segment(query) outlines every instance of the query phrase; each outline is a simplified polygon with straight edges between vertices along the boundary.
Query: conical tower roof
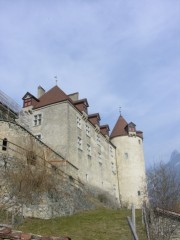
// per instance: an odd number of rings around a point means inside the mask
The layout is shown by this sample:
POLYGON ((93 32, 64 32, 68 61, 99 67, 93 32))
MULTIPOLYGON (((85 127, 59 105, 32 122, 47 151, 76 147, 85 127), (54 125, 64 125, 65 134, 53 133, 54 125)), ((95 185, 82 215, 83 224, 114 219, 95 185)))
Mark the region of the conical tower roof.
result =
POLYGON ((35 105, 35 109, 38 108, 52 104, 63 101, 68 100, 71 102, 73 101, 69 98, 69 96, 64 93, 58 86, 54 86, 54 87, 49 90, 49 91, 44 94, 39 98, 39 102, 35 105))
POLYGON ((124 118, 120 115, 114 127, 110 136, 111 139, 115 137, 122 136, 127 136, 128 134, 128 133, 125 129, 127 125, 128 124, 124 118))

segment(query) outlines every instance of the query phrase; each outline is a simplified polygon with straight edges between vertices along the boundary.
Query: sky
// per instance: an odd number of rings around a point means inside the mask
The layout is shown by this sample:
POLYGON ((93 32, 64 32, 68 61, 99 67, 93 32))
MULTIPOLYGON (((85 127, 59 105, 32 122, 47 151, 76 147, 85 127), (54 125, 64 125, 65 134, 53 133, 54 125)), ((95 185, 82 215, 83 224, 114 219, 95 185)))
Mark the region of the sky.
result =
POLYGON ((173 150, 180 151, 180 26, 180 0, 63 0, 0 0, 0 89, 22 106, 22 98, 27 91, 36 96, 39 84, 47 91, 56 84, 54 76, 58 77, 58 86, 67 93, 79 92, 81 98, 87 98, 89 105, 89 114, 99 112, 101 117, 101 124, 109 124, 111 131, 119 116, 119 107, 126 122, 135 122, 137 130, 144 131, 144 153, 147 167, 158 161, 168 161, 173 150))

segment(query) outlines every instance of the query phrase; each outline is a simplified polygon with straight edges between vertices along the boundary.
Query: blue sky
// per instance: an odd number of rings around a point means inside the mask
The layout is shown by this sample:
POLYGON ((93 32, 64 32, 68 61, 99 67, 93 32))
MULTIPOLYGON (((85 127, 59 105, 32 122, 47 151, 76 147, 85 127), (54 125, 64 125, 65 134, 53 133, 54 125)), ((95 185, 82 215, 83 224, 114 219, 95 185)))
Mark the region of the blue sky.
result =
POLYGON ((128 122, 132 121, 137 125, 137 129, 144 131, 144 145, 145 157, 147 166, 156 161, 169 160, 171 153, 174 149, 180 150, 180 23, 180 0, 174 0, 54 0, 30 0, 0 0, 0 89, 12 98, 22 105, 21 97, 28 91, 35 95, 40 84, 47 90, 55 85, 54 76, 58 75, 58 84, 66 93, 79 92, 81 98, 87 98, 90 106, 89 113, 99 112, 101 116, 101 124, 109 123, 111 131, 119 115, 119 107, 122 106, 122 114, 128 122))

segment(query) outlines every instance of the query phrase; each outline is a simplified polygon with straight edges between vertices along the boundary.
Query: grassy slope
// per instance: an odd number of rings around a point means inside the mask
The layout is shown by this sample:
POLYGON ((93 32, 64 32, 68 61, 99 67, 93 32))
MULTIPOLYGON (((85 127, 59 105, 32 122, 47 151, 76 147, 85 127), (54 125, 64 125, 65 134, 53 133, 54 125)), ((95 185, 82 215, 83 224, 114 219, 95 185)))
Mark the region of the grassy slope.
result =
MULTIPOLYGON (((47 236, 63 236, 63 235, 71 237, 74 240, 113 240, 118 239, 125 240, 132 239, 127 221, 127 216, 130 216, 130 211, 126 210, 122 210, 100 209, 96 209, 98 210, 84 212, 79 214, 76 214, 72 216, 64 217, 57 218, 49 220, 31 219, 27 219, 18 229, 25 232, 29 232, 47 236)), ((141 211, 136 211, 137 233, 139 237, 139 240, 146 240, 144 228, 142 227, 141 218, 141 211)))

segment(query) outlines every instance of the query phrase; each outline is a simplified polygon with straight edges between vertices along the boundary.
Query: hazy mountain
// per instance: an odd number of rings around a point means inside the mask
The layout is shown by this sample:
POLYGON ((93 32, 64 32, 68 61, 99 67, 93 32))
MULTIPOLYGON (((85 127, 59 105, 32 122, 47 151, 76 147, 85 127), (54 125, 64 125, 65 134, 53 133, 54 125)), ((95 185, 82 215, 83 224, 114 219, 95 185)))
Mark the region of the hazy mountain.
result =
POLYGON ((175 170, 176 174, 176 175, 180 181, 180 153, 176 150, 174 150, 171 155, 169 162, 168 161, 167 166, 175 170))

